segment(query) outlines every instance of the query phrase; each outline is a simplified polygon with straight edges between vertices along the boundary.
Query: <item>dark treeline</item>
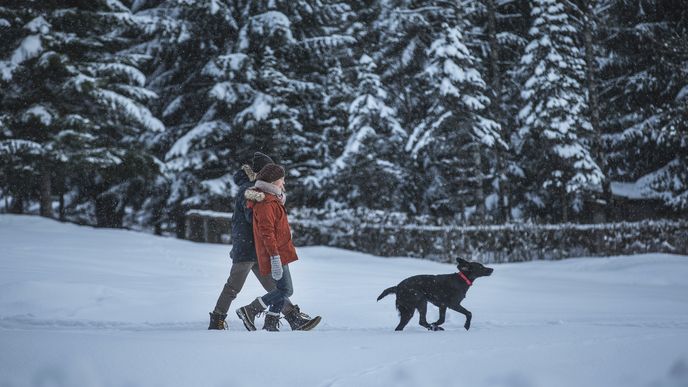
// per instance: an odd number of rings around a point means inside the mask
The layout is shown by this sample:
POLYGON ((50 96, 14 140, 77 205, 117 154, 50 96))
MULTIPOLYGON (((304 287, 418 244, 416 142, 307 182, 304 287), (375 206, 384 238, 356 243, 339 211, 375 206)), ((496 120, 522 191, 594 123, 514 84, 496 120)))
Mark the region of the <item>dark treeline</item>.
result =
POLYGON ((501 223, 516 220, 543 222, 585 221, 592 208, 606 208, 616 182, 634 182, 635 194, 651 194, 679 214, 688 208, 688 4, 683 0, 468 0, 462 1, 362 0, 342 2, 327 0, 0 0, 0 208, 12 213, 39 212, 45 216, 110 227, 132 227, 184 233, 184 214, 191 209, 229 211, 236 189, 231 175, 259 149, 288 167, 289 206, 337 210, 363 208, 453 219, 457 223, 501 223))

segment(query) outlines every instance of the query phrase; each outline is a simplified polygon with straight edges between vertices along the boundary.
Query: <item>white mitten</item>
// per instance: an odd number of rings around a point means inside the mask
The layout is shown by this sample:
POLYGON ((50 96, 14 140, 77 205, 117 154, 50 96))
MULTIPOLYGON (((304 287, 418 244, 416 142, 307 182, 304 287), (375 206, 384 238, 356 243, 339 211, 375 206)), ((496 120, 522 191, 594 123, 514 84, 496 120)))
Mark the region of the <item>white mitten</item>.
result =
POLYGON ((271 274, 273 279, 277 281, 281 279, 283 275, 283 270, 280 256, 278 255, 276 256, 271 256, 270 260, 271 268, 271 274))

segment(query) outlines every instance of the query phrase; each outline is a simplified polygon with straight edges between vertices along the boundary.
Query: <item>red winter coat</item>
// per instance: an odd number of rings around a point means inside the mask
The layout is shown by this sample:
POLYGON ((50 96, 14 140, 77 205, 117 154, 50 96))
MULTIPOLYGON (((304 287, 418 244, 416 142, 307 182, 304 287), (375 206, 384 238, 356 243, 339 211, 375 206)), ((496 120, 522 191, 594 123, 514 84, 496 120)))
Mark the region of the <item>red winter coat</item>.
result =
POLYGON ((253 231, 260 273, 267 276, 271 273, 270 258, 272 256, 279 255, 284 266, 298 259, 295 248, 293 244, 286 211, 284 206, 276 196, 268 193, 264 193, 253 188, 246 191, 247 207, 252 208, 253 216, 253 231))

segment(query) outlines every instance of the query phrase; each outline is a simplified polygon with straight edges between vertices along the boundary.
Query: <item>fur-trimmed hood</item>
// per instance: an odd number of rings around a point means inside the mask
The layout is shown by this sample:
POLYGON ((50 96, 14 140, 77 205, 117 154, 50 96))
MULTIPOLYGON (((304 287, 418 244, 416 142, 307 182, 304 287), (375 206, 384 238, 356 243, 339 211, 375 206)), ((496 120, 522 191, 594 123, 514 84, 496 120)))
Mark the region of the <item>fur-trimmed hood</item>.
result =
POLYGON ((253 171, 252 167, 246 164, 245 163, 242 167, 242 169, 245 173, 251 182, 253 182, 257 179, 256 178, 257 173, 253 171))
POLYGON ((283 205, 285 204, 286 200, 286 193, 284 192, 278 187, 270 183, 264 182, 266 181, 257 180, 254 186, 249 188, 245 191, 244 196, 249 202, 255 203, 262 202, 269 199, 267 197, 273 198, 273 197, 283 205))
POLYGON ((251 187, 245 191, 244 196, 247 200, 255 202, 261 202, 265 200, 266 196, 267 195, 254 187, 251 187))
POLYGON ((250 183, 255 181, 256 174, 249 165, 243 165, 241 169, 235 172, 233 176, 234 183, 238 186, 241 186, 245 184, 250 183))

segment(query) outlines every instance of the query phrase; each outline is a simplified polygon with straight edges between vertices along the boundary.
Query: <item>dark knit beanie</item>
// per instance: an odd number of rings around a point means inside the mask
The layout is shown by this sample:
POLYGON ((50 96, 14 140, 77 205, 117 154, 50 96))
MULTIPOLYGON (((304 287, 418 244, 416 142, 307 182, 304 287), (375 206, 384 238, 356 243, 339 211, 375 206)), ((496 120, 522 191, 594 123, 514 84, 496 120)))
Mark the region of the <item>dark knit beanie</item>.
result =
POLYGON ((252 159, 252 167, 253 171, 257 172, 261 170, 265 165, 270 164, 275 162, 268 156, 260 152, 255 152, 252 159))
POLYGON ((285 176, 285 172, 284 168, 278 165, 273 163, 269 163, 263 167, 257 175, 256 180, 266 181, 264 182, 272 183, 284 177, 285 176))

